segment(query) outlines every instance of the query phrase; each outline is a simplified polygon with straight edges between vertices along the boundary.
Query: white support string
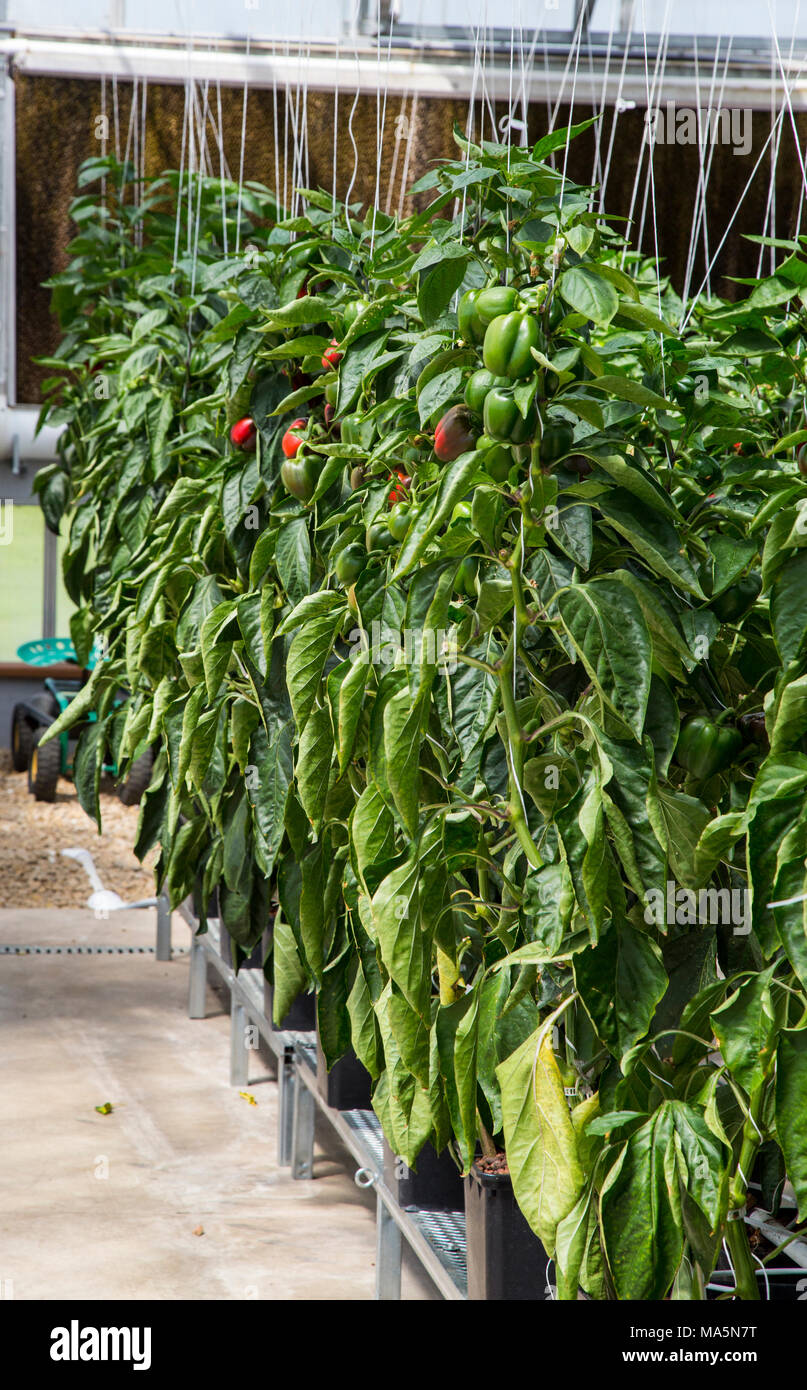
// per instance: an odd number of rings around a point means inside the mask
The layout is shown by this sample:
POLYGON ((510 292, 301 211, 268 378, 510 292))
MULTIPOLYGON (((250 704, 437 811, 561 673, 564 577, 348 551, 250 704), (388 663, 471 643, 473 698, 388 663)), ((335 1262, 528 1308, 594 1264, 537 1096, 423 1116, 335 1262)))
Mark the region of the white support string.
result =
POLYGON ((419 94, 415 92, 411 100, 410 107, 409 124, 405 147, 404 163, 401 180, 398 210, 399 218, 403 216, 407 187, 411 155, 414 142, 414 135, 418 118, 419 94))
MULTIPOLYGON (((669 34, 669 23, 671 0, 667 0, 663 20, 661 36, 657 51, 652 88, 648 88, 648 66, 645 27, 643 23, 643 38, 646 88, 648 92, 647 117, 652 111, 660 78, 666 68, 666 53, 669 34)), ((635 208, 644 157, 645 148, 650 149, 649 126, 646 126, 644 136, 640 147, 627 221, 626 230, 628 235, 633 224, 635 208)), ((627 239, 621 258, 621 265, 624 269, 628 249, 627 239)))
MULTIPOLYGON (((236 243, 235 250, 236 256, 240 251, 240 243, 243 177, 245 152, 248 94, 248 81, 245 76, 242 101, 242 113, 238 184, 236 224, 236 243)), ((248 33, 246 37, 245 56, 248 61, 250 38, 248 33)))
MULTIPOLYGON (((605 194, 610 171, 615 140, 617 124, 622 111, 622 96, 625 79, 636 5, 636 0, 631 0, 631 7, 628 20, 628 26, 625 32, 623 56, 616 97, 614 102, 609 142, 605 165, 600 186, 599 216, 603 216, 605 207, 605 194)), ((606 72, 603 82, 603 111, 605 104, 605 96, 608 77, 606 72)))

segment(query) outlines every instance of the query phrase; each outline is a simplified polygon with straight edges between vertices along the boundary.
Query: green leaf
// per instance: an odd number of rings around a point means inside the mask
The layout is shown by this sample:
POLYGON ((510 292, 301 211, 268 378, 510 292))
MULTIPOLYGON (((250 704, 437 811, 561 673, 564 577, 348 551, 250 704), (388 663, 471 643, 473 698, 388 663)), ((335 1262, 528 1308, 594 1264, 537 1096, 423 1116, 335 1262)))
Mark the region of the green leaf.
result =
POLYGON ((402 546, 393 576, 395 582, 405 576, 415 565, 431 540, 447 520, 455 505, 470 489, 478 475, 481 480, 488 481, 486 474, 483 479, 479 453, 475 450, 461 455, 444 469, 437 494, 430 509, 425 507, 409 530, 402 546))
POLYGON ((564 625, 590 677, 611 709, 626 723, 637 739, 641 738, 650 686, 652 647, 650 636, 641 608, 635 598, 612 578, 589 580, 585 585, 573 584, 559 595, 558 606, 564 625))
POLYGON ((681 539, 673 526, 664 518, 657 514, 648 513, 646 506, 630 493, 620 488, 615 488, 606 496, 597 498, 597 505, 605 518, 633 547, 657 574, 700 599, 704 598, 697 576, 681 544, 681 539))
POLYGON ((683 1254, 683 1222, 676 1164, 675 1127, 668 1103, 664 1103, 646 1123, 627 1140, 618 1159, 606 1177, 601 1196, 601 1217, 606 1254, 618 1297, 624 1300, 662 1300, 668 1292, 683 1254))
POLYGON ((807 1027, 784 1029, 780 1032, 777 1050, 775 1110, 777 1139, 784 1153, 788 1176, 793 1186, 798 1202, 798 1220, 803 1221, 807 1212, 807 1133, 804 1128, 807 1114, 807 1027))
POLYGON ((349 670, 339 685, 337 701, 337 738, 338 760, 340 776, 345 770, 353 754, 370 668, 369 653, 361 653, 350 664, 349 670))
POLYGON ((315 706, 305 725, 300 738, 296 770, 297 785, 300 802, 314 828, 318 829, 321 823, 327 796, 333 749, 330 716, 325 706, 315 706))
POLYGON ((771 992, 771 984, 776 964, 750 978, 718 1009, 711 1016, 711 1022, 724 1060, 735 1080, 751 1095, 762 1082, 770 1065, 775 1042, 774 1031, 776 1022, 771 992))
POLYGON ((259 724, 252 737, 249 760, 253 772, 248 771, 246 786, 253 813, 253 820, 262 843, 264 873, 271 874, 283 838, 286 803, 293 773, 292 746, 292 733, 289 722, 278 722, 268 736, 263 726, 259 724))
POLYGON ((393 855, 395 840, 395 823, 391 812, 377 787, 371 784, 364 790, 358 800, 350 822, 350 835, 359 877, 371 893, 378 885, 378 880, 368 883, 368 877, 373 869, 393 855))
POLYGON ((807 588, 807 549, 799 552, 785 563, 772 588, 770 611, 774 636, 783 664, 797 659, 803 650, 807 626, 807 610, 804 599, 807 588))
POLYGON ((302 733, 318 692, 327 658, 331 650, 337 628, 341 619, 341 613, 330 610, 310 618, 303 626, 296 628, 288 650, 286 676, 288 692, 298 733, 302 733))
POLYGON ((587 267, 574 267, 562 273, 557 283, 558 290, 567 304, 600 326, 607 327, 619 307, 619 297, 613 286, 595 271, 587 267))
POLYGON ((624 401, 632 403, 642 408, 652 408, 665 410, 680 411, 678 404, 665 398, 631 378, 626 376, 602 375, 588 383, 590 389, 602 390, 624 401))
POLYGON ((668 980, 659 949, 648 935, 625 921, 610 924, 596 945, 577 954, 574 959, 575 983, 596 1031, 619 1061, 637 1041, 646 1035, 656 1008, 667 988, 668 980))
POLYGON ((447 307, 452 296, 462 283, 465 273, 465 269, 470 252, 466 249, 448 244, 435 249, 440 253, 440 259, 434 264, 420 272, 417 295, 418 309, 425 325, 431 325, 438 320, 447 307))
POLYGON ((275 558, 279 577, 291 603, 298 606, 310 590, 311 554, 307 522, 305 517, 287 519, 277 535, 275 558))
POLYGON ((372 919, 377 937, 382 960, 391 978, 401 991, 411 1008, 424 1020, 428 1019, 431 988, 431 937, 421 926, 419 896, 419 866, 417 858, 410 858, 384 878, 371 899, 372 919))

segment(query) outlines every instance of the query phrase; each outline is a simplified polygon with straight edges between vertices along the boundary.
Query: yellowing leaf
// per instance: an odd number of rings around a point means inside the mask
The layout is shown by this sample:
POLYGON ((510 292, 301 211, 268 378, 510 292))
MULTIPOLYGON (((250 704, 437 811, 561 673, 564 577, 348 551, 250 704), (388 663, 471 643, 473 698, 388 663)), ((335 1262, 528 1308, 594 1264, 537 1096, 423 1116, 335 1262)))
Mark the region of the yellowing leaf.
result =
POLYGON ((583 1191, 584 1177, 578 1154, 577 1141, 549 1034, 544 1025, 528 1038, 496 1071, 501 1086, 503 1119, 508 1163, 518 1204, 548 1253, 553 1256, 558 1223, 571 1212, 583 1191))

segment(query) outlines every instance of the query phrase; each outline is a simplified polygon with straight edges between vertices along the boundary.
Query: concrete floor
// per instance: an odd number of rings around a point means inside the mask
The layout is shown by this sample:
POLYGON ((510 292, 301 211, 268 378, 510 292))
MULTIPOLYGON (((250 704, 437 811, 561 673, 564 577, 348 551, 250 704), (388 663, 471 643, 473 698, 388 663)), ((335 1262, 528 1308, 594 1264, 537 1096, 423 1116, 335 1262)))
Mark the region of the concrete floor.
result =
MULTIPOLYGON (((186 1015, 188 955, 159 964, 152 955, 0 955, 0 1282, 15 1299, 207 1299, 360 1300, 374 1297, 375 1199, 353 1184, 354 1162, 319 1116, 314 1181, 296 1182, 276 1164, 277 1087, 261 1055, 251 1053, 250 1103, 228 1084, 229 1018, 218 995, 209 989, 207 1019, 193 1022, 186 1015), (94 1109, 108 1101, 114 1109, 106 1116, 94 1109)), ((153 946, 155 927, 153 911, 120 912, 104 923, 87 911, 0 910, 0 944, 153 946)), ((413 1261, 405 1260, 403 1294, 406 1299, 434 1298, 432 1286, 413 1261)), ((174 945, 188 946, 188 928, 174 916, 174 945)))

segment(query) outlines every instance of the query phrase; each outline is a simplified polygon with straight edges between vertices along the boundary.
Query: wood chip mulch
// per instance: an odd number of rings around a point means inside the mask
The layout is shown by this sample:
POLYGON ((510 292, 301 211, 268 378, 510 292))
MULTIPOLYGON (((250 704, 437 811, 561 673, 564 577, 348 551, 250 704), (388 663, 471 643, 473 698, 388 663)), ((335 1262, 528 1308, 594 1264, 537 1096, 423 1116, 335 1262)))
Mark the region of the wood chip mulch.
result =
POLYGON ((104 887, 116 892, 127 902, 153 895, 154 888, 151 870, 152 854, 142 867, 132 851, 138 819, 138 807, 125 807, 112 792, 101 792, 103 834, 99 837, 96 827, 80 807, 71 782, 61 779, 55 803, 37 802, 28 790, 26 774, 13 773, 10 752, 0 749, 0 908, 84 908, 92 889, 82 865, 60 855, 63 848, 85 848, 90 852, 104 887))

